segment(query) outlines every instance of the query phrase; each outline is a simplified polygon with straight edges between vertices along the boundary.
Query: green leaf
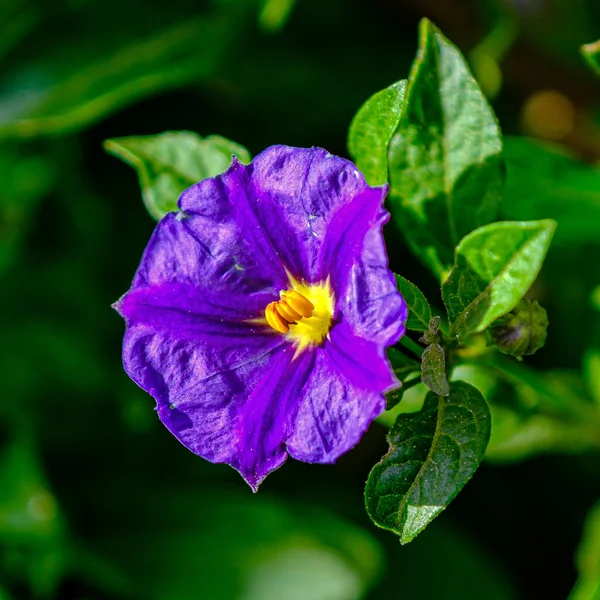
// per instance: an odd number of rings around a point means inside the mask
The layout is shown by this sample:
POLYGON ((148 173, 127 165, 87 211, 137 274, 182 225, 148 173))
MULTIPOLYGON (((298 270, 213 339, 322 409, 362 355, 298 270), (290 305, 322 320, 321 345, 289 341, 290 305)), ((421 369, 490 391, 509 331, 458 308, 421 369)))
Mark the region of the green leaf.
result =
POLYGON ((426 387, 439 396, 449 396, 450 390, 446 374, 445 361, 445 354, 443 349, 439 343, 431 343, 425 350, 422 356, 422 373, 421 378, 426 387))
POLYGON ((569 597, 569 600, 598 600, 600 597, 600 501, 590 511, 587 516, 581 541, 576 553, 576 565, 579 573, 579 577, 569 597))
MULTIPOLYGON (((227 47, 232 31, 228 18, 192 19, 160 30, 154 35, 117 48, 107 55, 101 55, 84 65, 79 64, 76 56, 56 57, 56 69, 50 68, 37 77, 40 81, 34 91, 27 89, 27 102, 19 101, 25 92, 17 87, 4 86, 5 94, 0 100, 0 138, 32 137, 73 131, 97 121, 124 106, 160 90, 172 88, 207 77, 216 70, 227 47)), ((28 86, 32 85, 28 79, 22 78, 28 86)))
POLYGON ((391 141, 389 150, 390 202, 393 215, 412 249, 435 274, 442 277, 451 264, 453 249, 461 238, 475 228, 494 220, 498 213, 504 179, 501 134, 494 114, 459 51, 426 19, 421 22, 419 50, 410 75, 403 109, 398 128, 391 141))
POLYGON ((600 40, 592 43, 585 44, 580 47, 581 52, 584 58, 593 71, 600 77, 600 40))
POLYGON ((412 283, 403 277, 396 274, 395 276, 398 289, 405 301, 409 310, 408 319, 406 325, 406 329, 417 331, 427 331, 429 327, 429 323, 432 317, 431 309, 427 300, 421 291, 412 283))
POLYGON ((548 219, 540 221, 520 222, 499 222, 484 226, 474 231, 461 240, 456 249, 454 266, 448 278, 442 285, 442 296, 448 312, 452 333, 460 337, 470 333, 483 331, 494 321, 515 307, 537 277, 550 244, 556 225, 554 221, 548 219))
POLYGON ((407 84, 406 80, 402 80, 378 92, 366 101, 356 114, 349 128, 348 143, 348 149, 358 168, 364 175, 369 185, 382 185, 388 181, 388 146, 399 122, 407 84))
POLYGON ((504 138, 504 153, 507 164, 507 183, 501 209, 502 217, 507 220, 535 220, 545 218, 551 218, 559 222, 554 243, 566 245, 574 243, 578 245, 583 241, 598 242, 598 224, 600 220, 600 169, 570 157, 559 147, 555 147, 528 139, 508 136, 504 138))
POLYGON ((263 0, 263 5, 258 17, 259 24, 263 30, 270 32, 276 32, 282 29, 288 20, 294 7, 296 0, 263 0))
POLYGON ((106 150, 133 166, 138 173, 145 204, 150 214, 158 220, 167 213, 178 210, 177 201, 180 193, 198 181, 220 174, 231 165, 232 155, 236 155, 242 162, 247 163, 252 159, 244 147, 219 136, 209 136, 204 139, 194 132, 168 132, 153 136, 117 138, 108 140, 103 144, 106 150))
POLYGON ((379 526, 399 534, 401 543, 409 542, 433 520, 449 503, 472 476, 483 458, 490 434, 490 416, 487 404, 478 390, 465 382, 452 382, 449 397, 445 398, 430 392, 420 413, 400 415, 388 435, 389 453, 374 467, 369 476, 365 491, 366 507, 370 517, 379 526))

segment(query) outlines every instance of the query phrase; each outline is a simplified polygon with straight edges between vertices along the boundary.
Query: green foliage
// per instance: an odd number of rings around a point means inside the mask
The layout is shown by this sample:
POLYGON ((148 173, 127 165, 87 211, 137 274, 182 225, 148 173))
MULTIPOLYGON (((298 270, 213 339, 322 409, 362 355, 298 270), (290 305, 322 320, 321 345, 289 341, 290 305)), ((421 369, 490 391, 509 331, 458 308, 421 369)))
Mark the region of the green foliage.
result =
MULTIPOLYGON (((489 468, 475 493, 464 495, 462 515, 471 515, 477 528, 453 523, 454 510, 404 549, 388 533, 358 529, 362 506, 353 491, 364 479, 363 466, 382 430, 375 424, 359 448, 334 466, 318 467, 289 462, 257 497, 246 493, 229 470, 187 455, 159 425, 150 400, 123 375, 119 352, 123 326, 108 308, 129 282, 153 223, 140 217, 120 164, 98 156, 98 139, 186 127, 202 131, 222 131, 259 149, 276 142, 341 148, 340 133, 357 106, 378 84, 405 76, 413 51, 411 36, 397 36, 397 24, 380 12, 375 28, 369 23, 378 7, 341 2, 312 4, 285 0, 191 2, 10 0, 0 3, 0 174, 0 311, 2 315, 0 430, 0 599, 36 598, 208 598, 354 600, 364 595, 503 600, 528 594, 524 563, 540 597, 554 591, 560 545, 573 544, 575 519, 555 519, 556 514, 572 514, 598 475, 596 455, 600 449, 600 323, 592 307, 600 307, 597 269, 600 249, 600 177, 598 168, 566 155, 564 149, 521 138, 504 138, 507 180, 499 217, 512 221, 557 220, 553 251, 533 292, 552 316, 548 343, 529 368, 486 347, 483 334, 439 341, 437 375, 449 367, 452 380, 467 380, 484 395, 492 415, 492 432, 485 459, 513 466, 489 468), (557 553, 540 552, 532 536, 503 556, 496 540, 510 498, 553 498, 528 512, 514 511, 514 530, 525 532, 551 521, 557 553), (536 456, 535 468, 527 472, 514 463, 536 456), (319 44, 306 45, 306 31, 319 37, 319 44), (552 462, 541 454, 570 454, 552 462), (385 562, 375 535, 387 546, 385 562), (345 517, 329 515, 327 505, 345 517)), ((388 206, 416 256, 444 280, 461 236, 495 219, 502 183, 499 130, 457 49, 426 21, 409 88, 403 80, 372 96, 357 113, 347 140, 350 152, 373 185, 392 180, 388 206)), ((368 482, 399 487, 410 463, 393 464, 398 449, 421 453, 412 491, 378 497, 376 517, 407 538, 449 499, 437 500, 435 463, 444 467, 453 455, 439 445, 449 438, 430 433, 437 422, 457 433, 451 405, 430 395, 420 382, 421 363, 395 347, 386 351, 402 387, 387 394, 388 410, 377 421, 393 429, 395 445, 368 482), (414 501, 420 485, 431 506, 414 501), (402 501, 407 509, 404 523, 395 522, 402 501), (389 514, 377 513, 393 497, 389 514)), ((182 188, 228 167, 231 152, 248 161, 249 153, 232 142, 185 133, 115 138, 113 152, 137 168, 147 203, 156 218, 172 209, 182 188)), ((554 2, 561 18, 514 19, 535 51, 546 29, 546 51, 566 56, 598 24, 598 2, 583 0, 576 5, 554 2)), ((599 598, 598 507, 590 515, 578 559, 580 578, 570 600, 599 598)), ((436 305, 435 291, 388 227, 386 233, 391 268, 410 275, 436 305)), ((408 329, 425 332, 432 312, 421 291, 400 277, 397 284, 410 305, 408 329)), ((592 159, 597 147, 590 109, 566 143, 592 159)), ((507 62, 502 64, 507 94, 498 97, 497 109, 513 132, 517 120, 505 98, 522 94, 507 62)), ((562 69, 555 65, 556 85, 571 98, 594 99, 562 69)), ((480 25, 497 41, 500 31, 484 17, 498 6, 485 0, 480 25)), ((597 43, 582 50, 598 72, 597 43)), ((403 345, 416 357, 424 350, 406 336, 403 345)), ((455 28, 458 44, 476 40, 455 28)), ((472 63, 484 79, 490 63, 472 63)), ((525 276, 533 279, 542 251, 525 276)), ((479 398, 483 426, 490 420, 479 398)), ((467 330, 480 328, 464 315, 467 330)), ((469 307, 457 301, 458 318, 469 307)), ((479 421, 466 419, 474 432, 479 421)))
POLYGON ((223 600, 268 600, 313 598, 317 600, 348 600, 359 597, 372 586, 380 573, 383 559, 380 547, 367 532, 336 516, 305 504, 283 503, 267 496, 254 498, 249 504, 245 495, 227 489, 197 490, 149 488, 143 493, 131 493, 120 509, 126 511, 127 521, 120 531, 118 548, 114 548, 114 539, 110 532, 101 534, 94 545, 124 578, 137 585, 136 597, 152 600, 186 600, 198 596, 223 600), (232 514, 243 527, 231 525, 232 514), (148 493, 154 498, 150 506, 146 500, 148 493), (165 507, 163 511, 152 508, 165 507))
POLYGON ((36 596, 49 596, 55 593, 57 587, 67 568, 67 547, 65 543, 65 525, 54 495, 50 491, 44 478, 34 450, 29 440, 22 436, 7 447, 0 455, 0 572, 12 572, 11 577, 3 576, 3 582, 11 583, 11 579, 21 583, 29 582, 32 590, 36 596), (3 545, 14 549, 13 553, 3 552, 3 545))
POLYGON ((236 155, 242 162, 247 163, 252 159, 245 148, 220 136, 210 136, 203 138, 192 132, 167 132, 156 136, 143 136, 111 139, 105 142, 105 149, 133 166, 138 173, 145 204, 151 215, 159 221, 166 213, 178 210, 177 201, 181 192, 200 180, 220 174, 231 165, 232 155, 236 155))
POLYGON ((598 600, 600 597, 600 503, 597 503, 591 510, 587 517, 581 541, 576 556, 576 564, 579 574, 579 578, 569 597, 569 600, 598 600))
POLYGON ((600 285, 591 292, 590 300, 595 312, 593 320, 593 329, 594 336, 591 344, 585 352, 583 360, 583 375, 592 398, 595 403, 600 407, 600 314, 600 285))
POLYGON ((0 188, 0 273, 11 264, 32 223, 38 203, 49 191, 55 182, 55 167, 46 157, 13 150, 0 153, 0 173, 2 173, 2 184, 0 188))
POLYGON ((598 224, 600 220, 600 169, 576 160, 559 148, 526 139, 508 136, 504 138, 504 153, 507 164, 507 180, 504 198, 501 207, 502 216, 508 220, 532 220, 551 218, 559 222, 554 243, 562 245, 574 243, 593 242, 598 240, 598 224))
POLYGON ((592 306, 598 311, 600 311, 600 285, 596 287, 595 287, 591 294, 590 299, 592 306))
POLYGON ((259 24, 265 31, 272 32, 276 32, 283 28, 288 20, 294 7, 296 0, 263 0, 261 9, 259 15, 259 24))
POLYGON ((350 126, 347 143, 349 152, 360 171, 364 174, 367 181, 370 185, 380 185, 388 182, 388 147, 391 139, 399 123, 407 84, 406 80, 402 80, 378 92, 368 99, 356 114, 350 126))
POLYGON ((489 386, 485 396, 491 406, 493 428, 486 458, 498 462, 513 462, 545 453, 579 453, 599 448, 600 413, 593 404, 582 379, 576 372, 564 371, 539 372, 506 357, 492 355, 481 361, 479 369, 485 371, 487 377, 493 378, 493 385, 489 386), (496 386, 497 379, 505 384, 496 386))
POLYGON ((446 372, 446 363, 445 352, 440 344, 441 338, 439 331, 441 320, 439 316, 431 318, 428 329, 418 341, 428 344, 421 357, 421 378, 424 385, 434 393, 441 396, 448 396, 450 391, 446 372))
POLYGON ((395 276, 398 289, 406 302, 409 312, 406 324, 406 329, 417 331, 427 331, 432 316, 431 309, 427 300, 422 292, 412 283, 403 277, 396 274, 395 276))
MULTIPOLYGON (((94 122, 118 109, 143 97, 166 88, 171 88, 206 77, 216 69, 227 46, 228 21, 222 17, 190 19, 159 30, 148 37, 114 48, 107 56, 103 53, 83 65, 70 57, 70 61, 57 62, 56 69, 63 69, 63 63, 73 68, 68 73, 61 72, 59 79, 48 77, 48 85, 36 91, 34 102, 19 102, 17 110, 6 111, 0 119, 0 138, 32 137, 73 131, 94 122)), ((22 94, 22 90, 8 88, 15 98, 22 94)))
POLYGON ((443 349, 439 343, 431 343, 424 351, 422 357, 422 381, 429 390, 440 396, 448 396, 450 392, 448 381, 446 376, 445 353, 443 349))
POLYGON ((489 445, 486 454, 486 460, 501 463, 516 462, 542 454, 553 453, 576 454, 594 449, 594 444, 589 435, 582 431, 580 426, 577 422, 554 416, 537 411, 518 411, 499 404, 491 403, 490 407, 493 426, 489 445))
MULTIPOLYGON (((452 372, 451 380, 462 380, 466 381, 481 391, 490 408, 492 425, 490 439, 485 456, 486 461, 505 464, 524 460, 541 454, 554 453, 565 453, 572 454, 588 451, 595 446, 593 431, 583 431, 580 423, 568 414, 558 412, 556 406, 537 392, 537 387, 532 387, 525 374, 532 372, 518 364, 516 371, 511 369, 505 374, 506 365, 513 365, 514 361, 501 360, 492 362, 498 369, 492 367, 484 362, 457 365, 452 372), (510 373, 512 388, 502 382, 501 378, 510 373)), ((547 387, 558 395, 564 394, 567 402, 573 401, 572 382, 558 381, 555 376, 547 387)))
POLYGON ((580 49, 583 56, 586 61, 591 68, 596 74, 596 75, 600 76, 600 40, 587 44, 582 45, 580 49))
POLYGON ((441 278, 451 264, 454 247, 463 236, 475 228, 494 220, 498 213, 504 178, 501 135, 495 116, 458 50, 426 19, 421 22, 419 51, 411 72, 399 125, 391 141, 389 151, 390 201, 395 219, 414 253, 441 278))
POLYGON ((586 351, 584 358, 584 374, 592 396, 595 402, 600 406, 600 348, 592 347, 586 351))
POLYGON ((374 467, 369 476, 365 491, 366 507, 369 515, 377 525, 399 534, 401 543, 410 542, 433 519, 444 509, 471 477, 483 458, 490 435, 490 418, 489 411, 481 393, 475 388, 465 382, 452 382, 449 398, 445 398, 430 392, 427 396, 422 410, 418 413, 399 416, 388 436, 390 447, 389 453, 374 467))
POLYGON ((455 265, 441 289, 451 324, 452 333, 459 338, 471 333, 483 331, 493 322, 516 306, 537 277, 550 244, 556 225, 552 220, 527 222, 498 222, 481 227, 462 239, 456 248, 455 265))

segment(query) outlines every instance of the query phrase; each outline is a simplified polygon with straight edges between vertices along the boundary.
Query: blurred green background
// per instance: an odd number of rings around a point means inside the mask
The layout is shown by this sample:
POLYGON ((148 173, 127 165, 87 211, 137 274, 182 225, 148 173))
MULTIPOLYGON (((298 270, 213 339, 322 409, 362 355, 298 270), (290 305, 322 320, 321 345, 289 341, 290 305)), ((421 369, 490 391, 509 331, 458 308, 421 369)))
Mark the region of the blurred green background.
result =
MULTIPOLYGON (((354 113, 372 93, 406 76, 416 53, 418 19, 429 16, 464 53, 497 112, 505 135, 527 135, 560 144, 588 167, 552 150, 535 150, 519 140, 506 143, 509 168, 504 218, 557 218, 560 229, 534 293, 548 310, 551 324, 547 346, 527 361, 556 392, 595 386, 600 378, 600 317, 589 297, 600 280, 600 174, 592 165, 600 160, 600 84, 580 58, 578 46, 600 37, 600 4, 595 0, 105 0, 0 0, 0 558, 0 600, 137 598, 145 600, 352 600, 360 598, 566 599, 577 578, 574 557, 588 511, 600 496, 599 444, 581 443, 578 432, 537 412, 535 389, 513 389, 493 380, 495 393, 518 408, 498 416, 490 458, 444 514, 411 544, 402 548, 392 534, 375 529, 364 512, 362 490, 370 468, 387 451, 384 426, 374 424, 359 446, 333 466, 310 466, 289 461, 254 494, 230 467, 210 465, 184 449, 157 420, 151 399, 128 379, 121 367, 122 321, 110 306, 128 287, 154 224, 144 209, 135 172, 101 150, 106 138, 184 129, 225 136, 248 147, 254 155, 270 144, 317 145, 346 157, 346 131, 354 113)), ((386 230, 392 267, 421 287, 440 306, 439 290, 390 225, 386 230)), ((592 578, 600 573, 600 552, 592 537, 585 567, 592 578)))

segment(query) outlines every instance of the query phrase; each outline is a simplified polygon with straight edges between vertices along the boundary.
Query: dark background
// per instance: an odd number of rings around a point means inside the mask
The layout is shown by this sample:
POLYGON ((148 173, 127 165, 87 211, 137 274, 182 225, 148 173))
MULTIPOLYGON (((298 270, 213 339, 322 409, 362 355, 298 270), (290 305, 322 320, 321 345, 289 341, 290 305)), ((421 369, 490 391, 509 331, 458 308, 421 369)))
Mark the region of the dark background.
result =
MULTIPOLYGON (((340 600, 364 597, 349 573, 368 589, 366 598, 565 599, 577 578, 573 560, 587 511, 600 495, 599 455, 551 453, 508 465, 484 464, 450 507, 414 542, 402 548, 393 534, 377 530, 364 513, 362 490, 371 466, 386 452, 385 428, 375 423, 358 447, 333 466, 310 466, 291 461, 267 479, 256 496, 228 466, 209 464, 182 448, 154 416, 152 399, 136 387, 122 371, 120 349, 124 323, 109 306, 127 289, 154 224, 144 208, 134 170, 102 151, 105 138, 184 129, 229 137, 255 153, 272 144, 322 147, 346 157, 346 131, 354 113, 372 93, 408 75, 416 50, 419 18, 429 16, 468 57, 507 134, 527 134, 559 142, 588 163, 600 158, 600 131, 597 120, 599 85, 580 57, 578 45, 600 38, 600 4, 594 0, 303 0, 296 3, 287 21, 269 25, 257 2, 243 1, 36 0, 2 0, 0 7, 0 160, 0 599, 201 598, 289 598, 313 577, 317 582, 297 597, 340 600), (272 588, 252 588, 248 581, 269 581, 272 588), (480 44, 493 32, 492 49, 480 44), (176 28, 169 42, 159 37, 176 28), (192 26, 192 36, 177 31, 192 26)), ((600 279, 598 239, 562 245, 550 254, 542 278, 551 327, 548 345, 527 364, 546 370, 579 369, 594 317, 586 298, 600 279)), ((389 226, 386 231, 392 268, 417 283, 437 305, 441 299, 435 282, 406 249, 399 233, 389 226)))

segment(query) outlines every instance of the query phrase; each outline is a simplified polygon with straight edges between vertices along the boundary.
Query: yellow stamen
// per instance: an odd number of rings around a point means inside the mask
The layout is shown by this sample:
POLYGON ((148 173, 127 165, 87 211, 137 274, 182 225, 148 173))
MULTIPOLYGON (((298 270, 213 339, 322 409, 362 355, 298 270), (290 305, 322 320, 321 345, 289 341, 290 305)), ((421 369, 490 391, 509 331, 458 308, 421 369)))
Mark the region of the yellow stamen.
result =
POLYGON ((304 295, 295 290, 287 290, 280 293, 281 299, 296 312, 300 314, 302 317, 307 318, 311 317, 315 307, 304 295))
POLYGON ((287 338, 292 342, 296 349, 294 359, 308 348, 320 345, 328 338, 332 324, 335 302, 329 279, 313 284, 309 284, 295 279, 292 275, 288 273, 291 289, 280 291, 280 301, 270 303, 265 310, 266 321, 276 331, 287 334, 287 338))
POLYGON ((283 317, 277 312, 276 308, 277 302, 272 302, 265 308, 265 317, 269 325, 275 330, 281 333, 287 333, 289 330, 289 325, 283 317))
POLYGON ((302 316, 290 307, 285 301, 281 300, 280 302, 275 303, 275 307, 277 311, 284 319, 290 323, 295 323, 301 320, 302 316))

